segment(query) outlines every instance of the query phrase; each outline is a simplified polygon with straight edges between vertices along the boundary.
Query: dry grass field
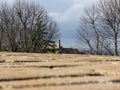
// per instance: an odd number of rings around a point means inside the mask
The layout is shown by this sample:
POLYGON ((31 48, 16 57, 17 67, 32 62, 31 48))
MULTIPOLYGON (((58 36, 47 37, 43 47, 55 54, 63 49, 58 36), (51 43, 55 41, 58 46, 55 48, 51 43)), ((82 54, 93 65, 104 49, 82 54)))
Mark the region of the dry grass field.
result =
POLYGON ((104 56, 81 55, 65 54, 36 54, 28 53, 30 54, 24 53, 14 53, 0 52, 0 90, 120 90, 120 57, 104 56))

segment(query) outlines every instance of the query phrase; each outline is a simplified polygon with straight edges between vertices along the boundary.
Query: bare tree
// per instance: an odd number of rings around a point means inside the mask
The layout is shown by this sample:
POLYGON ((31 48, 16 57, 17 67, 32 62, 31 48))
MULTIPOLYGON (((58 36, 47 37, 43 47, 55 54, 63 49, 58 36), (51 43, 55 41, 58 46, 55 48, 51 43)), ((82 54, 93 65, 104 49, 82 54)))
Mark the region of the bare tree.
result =
POLYGON ((2 51, 2 46, 3 34, 2 30, 0 28, 0 51, 2 51))
POLYGON ((99 10, 99 14, 101 18, 101 20, 104 26, 105 27, 103 31, 106 35, 106 37, 111 38, 112 38, 114 42, 113 41, 114 45, 114 55, 118 55, 118 39, 120 28, 119 30, 120 26, 120 0, 100 0, 98 4, 99 7, 98 12, 99 10))
POLYGON ((80 25, 77 31, 77 36, 79 43, 83 44, 84 46, 84 44, 88 46, 90 50, 90 53, 93 54, 94 54, 94 50, 92 41, 93 37, 92 38, 93 34, 92 36, 93 32, 91 30, 90 32, 90 27, 88 22, 86 18, 83 16, 80 20, 80 25))
POLYGON ((43 8, 38 5, 37 6, 34 2, 22 1, 17 1, 11 6, 7 4, 2 4, 0 10, 0 19, 2 23, 1 24, 1 28, 3 32, 4 30, 5 39, 6 39, 8 43, 6 43, 6 47, 10 49, 8 50, 14 51, 33 52, 45 52, 52 41, 54 41, 58 36, 58 31, 57 24, 49 17, 47 13, 43 8))
MULTIPOLYGON (((13 52, 13 47, 14 49, 13 42, 16 40, 12 40, 12 36, 13 37, 16 35, 12 33, 14 33, 13 28, 10 24, 12 24, 11 21, 11 16, 10 18, 11 14, 11 9, 6 5, 8 4, 4 4, 4 6, 2 3, 0 13, 1 26, 2 34, 4 31, 4 37, 5 35, 4 39, 7 43, 6 44, 5 46, 7 46, 7 49, 9 45, 11 47, 9 48, 11 51, 11 48, 13 52), (9 13, 9 14, 8 15, 8 13, 9 13), (7 40, 8 41, 6 41, 6 40, 7 40)), ((14 39, 15 39, 15 38, 14 37, 14 39)))
POLYGON ((81 24, 78 30, 78 35, 77 35, 79 40, 83 41, 83 38, 85 42, 89 47, 91 52, 95 54, 99 54, 100 52, 100 38, 98 26, 97 23, 98 25, 98 20, 99 18, 98 17, 97 8, 94 4, 93 6, 85 9, 84 16, 83 16, 81 20, 80 18, 80 24, 81 24), (86 36, 85 34, 86 32, 86 36))
POLYGON ((86 17, 88 20, 88 22, 91 28, 89 29, 93 30, 93 32, 95 43, 95 48, 96 54, 99 54, 100 44, 100 37, 98 27, 97 23, 98 25, 98 19, 99 19, 97 11, 97 7, 94 5, 91 7, 86 9, 85 15, 86 13, 86 17))
MULTIPOLYGON (((120 0, 101 0, 96 4, 97 5, 86 9, 85 14, 84 12, 84 17, 82 17, 81 21, 79 22, 82 24, 79 28, 78 33, 78 39, 83 41, 83 39, 88 42, 88 41, 92 43, 90 46, 91 47, 93 47, 92 50, 97 52, 95 53, 98 54, 101 52, 107 52, 111 55, 113 55, 114 52, 114 56, 115 55, 119 55, 118 48, 119 50, 118 46, 119 42, 120 23, 120 0), (90 39, 89 39, 88 35, 91 35, 92 32, 92 35, 90 39), (85 22, 84 23, 82 19, 84 19, 84 21, 87 21, 85 22), (86 33, 87 33, 87 35, 83 35, 86 33), (86 32, 85 30, 86 28, 86 32), (113 50, 114 48, 114 51, 113 50)), ((86 44, 88 44, 87 42, 86 44)))

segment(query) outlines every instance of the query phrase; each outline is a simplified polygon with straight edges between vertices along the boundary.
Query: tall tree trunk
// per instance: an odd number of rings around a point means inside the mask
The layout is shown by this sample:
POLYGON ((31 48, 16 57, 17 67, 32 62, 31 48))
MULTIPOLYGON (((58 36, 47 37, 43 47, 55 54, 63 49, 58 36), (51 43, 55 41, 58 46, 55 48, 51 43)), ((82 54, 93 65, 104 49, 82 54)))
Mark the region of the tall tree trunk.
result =
POLYGON ((114 40, 114 56, 118 56, 118 52, 117 41, 117 35, 115 35, 114 40))
POLYGON ((94 54, 93 49, 90 43, 90 41, 87 41, 88 45, 90 49, 90 53, 93 54, 94 54))

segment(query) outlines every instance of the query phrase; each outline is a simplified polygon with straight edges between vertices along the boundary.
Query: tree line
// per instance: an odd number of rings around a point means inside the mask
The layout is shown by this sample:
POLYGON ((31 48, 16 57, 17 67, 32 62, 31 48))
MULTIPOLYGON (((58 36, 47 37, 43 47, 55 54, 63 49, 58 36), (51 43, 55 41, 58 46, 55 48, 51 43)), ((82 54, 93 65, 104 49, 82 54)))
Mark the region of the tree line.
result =
POLYGON ((23 1, 21 0, 17 1, 17 0, 13 3, 15 4, 10 5, 6 3, 2 3, 0 6, 0 51, 4 51, 19 52, 46 52, 49 46, 53 46, 55 44, 53 43, 55 40, 59 35, 57 24, 56 22, 51 19, 45 10, 41 6, 34 3, 35 2, 30 2, 25 0, 23 1))
POLYGON ((78 40, 81 45, 83 44, 87 46, 91 54, 101 54, 116 55, 114 56, 119 55, 120 46, 119 48, 120 42, 120 0, 99 0, 95 5, 85 8, 84 13, 80 18, 80 22, 79 27, 77 31, 77 36, 78 40))
MULTIPOLYGON (((2 3, 0 6, 0 51, 22 52, 47 52, 49 49, 49 47, 55 47, 54 41, 59 37, 59 30, 55 21, 51 19, 47 12, 44 9, 44 8, 39 5, 38 5, 33 2, 28 2, 28 0, 21 1, 15 0, 14 4, 10 5, 6 3, 2 3)), ((103 54, 114 55, 119 55, 120 46, 119 48, 120 42, 120 0, 99 0, 95 5, 85 8, 83 15, 80 17, 80 21, 79 26, 77 30, 77 38, 81 46, 85 46, 91 54, 95 54, 99 55, 103 54)))

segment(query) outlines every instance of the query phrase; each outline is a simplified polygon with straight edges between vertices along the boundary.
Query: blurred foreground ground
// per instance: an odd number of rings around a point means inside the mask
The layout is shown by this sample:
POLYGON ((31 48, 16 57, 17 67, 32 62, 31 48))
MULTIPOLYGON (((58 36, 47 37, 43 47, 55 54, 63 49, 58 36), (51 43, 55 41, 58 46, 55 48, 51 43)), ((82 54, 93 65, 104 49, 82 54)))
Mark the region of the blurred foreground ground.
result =
POLYGON ((0 52, 0 90, 120 90, 120 57, 104 56, 80 55, 66 54, 36 54, 16 53, 12 53, 0 52))

